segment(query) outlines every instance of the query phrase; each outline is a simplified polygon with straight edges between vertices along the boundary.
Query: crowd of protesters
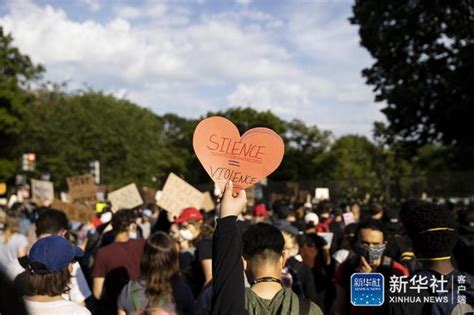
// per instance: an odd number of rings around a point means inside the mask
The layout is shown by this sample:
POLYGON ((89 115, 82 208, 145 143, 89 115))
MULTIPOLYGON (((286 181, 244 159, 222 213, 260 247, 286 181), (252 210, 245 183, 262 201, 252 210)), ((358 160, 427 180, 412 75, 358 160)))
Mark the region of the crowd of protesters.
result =
MULTIPOLYGON (((340 202, 326 200, 302 203, 280 200, 270 203, 258 199, 250 208, 244 190, 234 196, 229 182, 216 209, 207 212, 194 208, 183 209, 178 217, 174 217, 154 204, 112 212, 110 205, 88 223, 71 221, 64 212, 47 207, 39 207, 26 201, 0 210, 0 314, 291 314, 463 314, 474 309, 474 210, 471 205, 409 200, 397 206, 371 201, 347 200, 340 202), (460 297, 447 303, 391 303, 388 295, 410 295, 410 290, 391 292, 389 278, 421 276, 438 278, 445 277, 450 285, 438 294, 460 297), (385 277, 386 301, 379 307, 352 306, 350 296, 351 276, 355 273, 381 273, 385 277), (466 281, 456 284, 452 279, 460 276, 466 281)), ((432 295, 428 289, 413 295, 432 295)))

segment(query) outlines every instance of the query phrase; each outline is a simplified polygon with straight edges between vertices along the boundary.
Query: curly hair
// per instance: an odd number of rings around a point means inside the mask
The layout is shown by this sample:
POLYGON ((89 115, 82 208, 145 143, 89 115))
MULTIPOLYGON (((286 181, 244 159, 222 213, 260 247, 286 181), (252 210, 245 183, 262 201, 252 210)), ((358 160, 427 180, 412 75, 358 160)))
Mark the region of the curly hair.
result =
POLYGON ((140 264, 141 277, 146 281, 147 285, 145 293, 149 301, 149 305, 159 306, 160 305, 174 302, 172 287, 171 282, 178 275, 179 269, 179 256, 175 241, 166 234, 162 232, 157 232, 149 237, 145 244, 142 258, 140 264))
POLYGON ((446 207, 425 201, 413 200, 409 200, 403 204, 400 214, 400 218, 407 233, 413 241, 413 248, 415 253, 418 258, 432 258, 450 256, 457 241, 458 235, 456 228, 456 222, 454 216, 446 207))

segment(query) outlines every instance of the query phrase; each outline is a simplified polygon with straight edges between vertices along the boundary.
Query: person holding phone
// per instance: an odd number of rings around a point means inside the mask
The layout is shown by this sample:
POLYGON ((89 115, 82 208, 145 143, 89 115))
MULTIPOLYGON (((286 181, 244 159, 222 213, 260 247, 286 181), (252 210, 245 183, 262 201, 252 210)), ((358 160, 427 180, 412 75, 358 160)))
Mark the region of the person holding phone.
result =
MULTIPOLYGON (((335 274, 334 279, 336 286, 337 293, 335 302, 333 307, 335 314, 383 314, 386 307, 355 307, 350 304, 349 292, 351 275, 355 273, 381 273, 388 280, 392 275, 401 276, 408 276, 408 270, 403 265, 384 255, 386 245, 383 224, 380 220, 369 219, 369 220, 359 224, 356 235, 356 241, 353 247, 354 255, 350 257, 340 265, 335 274)), ((388 285, 388 281, 386 281, 385 285, 388 285)))

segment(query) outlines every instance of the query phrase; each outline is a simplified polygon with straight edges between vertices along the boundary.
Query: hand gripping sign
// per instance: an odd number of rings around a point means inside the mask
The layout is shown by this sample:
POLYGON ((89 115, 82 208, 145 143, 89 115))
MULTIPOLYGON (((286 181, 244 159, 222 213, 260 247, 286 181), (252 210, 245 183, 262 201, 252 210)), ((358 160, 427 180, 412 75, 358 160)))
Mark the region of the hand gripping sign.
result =
POLYGON ((235 125, 227 119, 222 117, 215 116, 203 120, 199 123, 194 132, 193 139, 193 145, 195 153, 206 171, 223 192, 226 181, 233 180, 233 191, 237 192, 256 183, 270 174, 277 169, 282 160, 284 152, 284 143, 281 137, 271 129, 259 127, 248 130, 241 137, 235 125))

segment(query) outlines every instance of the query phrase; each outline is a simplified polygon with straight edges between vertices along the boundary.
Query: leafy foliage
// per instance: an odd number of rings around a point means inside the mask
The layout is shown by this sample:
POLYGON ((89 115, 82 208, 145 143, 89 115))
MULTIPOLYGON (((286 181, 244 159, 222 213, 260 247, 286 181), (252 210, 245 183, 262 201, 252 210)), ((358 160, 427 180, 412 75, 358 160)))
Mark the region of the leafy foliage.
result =
POLYGON ((22 87, 27 87, 29 83, 39 78, 44 70, 42 66, 33 64, 28 56, 21 54, 17 48, 12 45, 13 38, 9 34, 5 34, 3 29, 0 25, 0 178, 7 178, 13 175, 19 160, 13 159, 19 155, 15 150, 15 145, 16 137, 20 135, 25 125, 24 117, 27 105, 31 100, 30 95, 23 90, 22 87))
POLYGON ((363 70, 363 74, 376 93, 376 100, 388 104, 383 110, 389 122, 388 130, 390 135, 387 139, 390 143, 398 141, 411 142, 417 145, 428 143, 442 142, 459 146, 474 146, 474 133, 467 131, 474 114, 474 53, 474 13, 472 1, 468 0, 450 1, 398 1, 394 0, 382 1, 356 0, 353 9, 352 23, 358 25, 362 44, 376 61, 371 67, 363 70))

